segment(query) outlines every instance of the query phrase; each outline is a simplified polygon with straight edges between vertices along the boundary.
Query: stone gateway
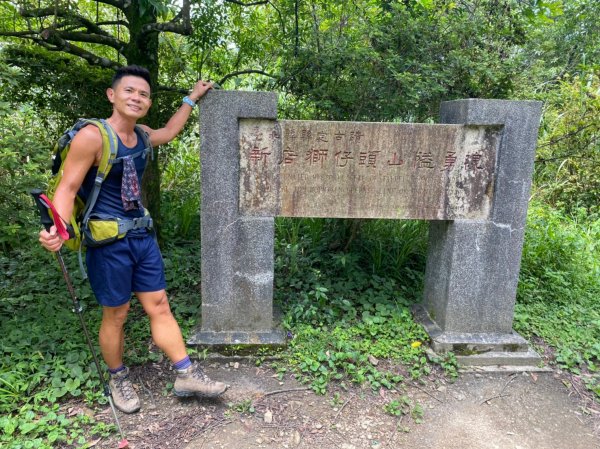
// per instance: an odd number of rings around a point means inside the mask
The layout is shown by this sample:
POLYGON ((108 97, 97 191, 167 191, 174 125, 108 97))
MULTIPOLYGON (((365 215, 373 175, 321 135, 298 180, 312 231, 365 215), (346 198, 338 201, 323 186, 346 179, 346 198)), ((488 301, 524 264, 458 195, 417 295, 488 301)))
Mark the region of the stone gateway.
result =
POLYGON ((422 219, 431 221, 423 302, 414 310, 432 338, 433 349, 438 352, 454 351, 462 364, 489 365, 536 365, 540 359, 512 329, 513 314, 541 107, 541 102, 467 99, 442 103, 440 125, 414 124, 300 121, 277 121, 277 97, 275 93, 255 92, 210 91, 200 103, 202 184, 201 234, 202 244, 202 307, 200 328, 188 343, 202 345, 253 344, 283 344, 284 336, 275 323, 273 312, 274 216, 422 219))

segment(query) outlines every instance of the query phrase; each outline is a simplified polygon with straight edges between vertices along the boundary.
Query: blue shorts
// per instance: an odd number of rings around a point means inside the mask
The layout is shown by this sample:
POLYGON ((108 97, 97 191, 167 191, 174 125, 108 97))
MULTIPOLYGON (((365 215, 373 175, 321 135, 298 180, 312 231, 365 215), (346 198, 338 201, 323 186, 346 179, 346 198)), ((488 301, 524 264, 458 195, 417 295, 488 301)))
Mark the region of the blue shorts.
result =
POLYGON ((164 267, 160 251, 154 237, 150 234, 140 237, 126 237, 108 245, 94 248, 87 248, 86 257, 87 270, 91 286, 98 302, 101 306, 116 307, 122 305, 130 301, 132 292, 151 292, 163 290, 166 286, 164 267))

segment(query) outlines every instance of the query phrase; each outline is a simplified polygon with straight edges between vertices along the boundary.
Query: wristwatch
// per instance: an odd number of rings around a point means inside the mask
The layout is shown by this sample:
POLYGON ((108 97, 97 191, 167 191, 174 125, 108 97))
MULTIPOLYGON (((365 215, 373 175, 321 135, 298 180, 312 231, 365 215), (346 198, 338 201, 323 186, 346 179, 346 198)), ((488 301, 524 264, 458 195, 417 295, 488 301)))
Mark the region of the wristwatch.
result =
POLYGON ((191 106, 192 108, 196 107, 197 104, 192 99, 187 96, 185 96, 182 101, 182 102, 187 104, 191 106))

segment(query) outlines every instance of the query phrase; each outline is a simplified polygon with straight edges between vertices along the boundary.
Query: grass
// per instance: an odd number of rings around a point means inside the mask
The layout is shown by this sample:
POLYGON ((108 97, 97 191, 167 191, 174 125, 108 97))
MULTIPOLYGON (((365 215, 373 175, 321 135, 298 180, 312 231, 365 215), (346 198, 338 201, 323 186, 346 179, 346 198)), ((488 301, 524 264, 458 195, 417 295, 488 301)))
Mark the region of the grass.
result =
MULTIPOLYGON (((391 388, 426 375, 432 366, 424 354, 428 336, 412 319, 408 307, 421 299, 427 232, 426 223, 413 221, 281 219, 277 220, 275 298, 284 311, 284 326, 293 338, 275 368, 280 373, 293 373, 318 393, 326 393, 333 383, 342 388, 352 382, 372 389, 391 388)), ((83 416, 67 416, 64 405, 67 400, 81 400, 91 407, 104 401, 97 375, 58 267, 51 255, 36 247, 0 255, 0 334, 0 447, 12 448, 84 447, 93 437, 114 432, 114 427, 83 416)), ((540 337, 553 349, 556 364, 581 377, 588 388, 600 397, 599 377, 600 343, 600 244, 600 218, 581 212, 571 217, 535 203, 530 209, 515 315, 515 329, 527 337, 540 337)), ((186 337, 197 321, 200 275, 199 246, 196 241, 170 241, 164 251, 172 307, 186 337)), ((148 350, 149 324, 138 304, 134 301, 127 327, 127 364, 142 364, 159 356, 148 350)), ((66 258, 84 308, 91 335, 96 336, 101 313, 86 283, 80 281, 75 254, 69 253, 66 258)), ((408 399, 403 398, 385 405, 385 411, 393 415, 409 414, 421 420, 422 410, 408 399)), ((456 361, 451 354, 436 361, 451 376, 456 376, 456 361)))
POLYGON ((275 289, 275 298, 284 312, 284 326, 293 337, 286 351, 285 369, 294 372, 298 378, 311 386, 314 391, 324 394, 332 381, 367 384, 374 390, 381 388, 391 388, 408 378, 418 378, 431 370, 422 343, 428 339, 422 327, 411 318, 410 306, 419 300, 423 277, 427 230, 422 222, 396 222, 380 220, 349 221, 345 220, 282 219, 277 222, 275 289), (373 361, 380 358, 390 360, 393 366, 379 366, 373 361))
POLYGON ((555 361, 559 366, 583 377, 585 385, 600 399, 600 219, 581 210, 574 216, 567 216, 557 211, 535 204, 530 208, 515 315, 514 328, 528 338, 539 336, 553 349, 555 361))
MULTIPOLYGON (((0 266, 5 275, 2 279, 0 309, 0 332, 3 336, 0 349, 0 446, 11 448, 47 448, 61 443, 65 446, 85 443, 87 432, 103 435, 112 429, 85 417, 67 417, 64 410, 60 410, 60 403, 69 398, 80 398, 88 402, 101 400, 99 382, 81 332, 77 317, 70 310, 70 300, 57 265, 50 255, 37 248, 33 251, 16 253, 0 257, 0 266)), ((92 301, 90 291, 74 276, 82 302, 86 306, 92 301)), ((87 313, 87 320, 95 333, 98 316, 97 307, 91 307, 87 313)), ((75 266, 71 263, 72 272, 77 273, 75 266)))
MULTIPOLYGON (((0 447, 10 449, 63 447, 85 447, 85 441, 114 432, 114 426, 95 421, 87 416, 68 416, 61 404, 69 400, 81 400, 91 407, 105 403, 99 378, 77 316, 72 311, 71 300, 57 263, 51 255, 37 246, 31 249, 0 256, 0 269, 4 274, 0 282, 0 384, 0 447)), ((165 250, 165 264, 170 268, 168 275, 171 286, 172 307, 186 336, 196 322, 199 277, 198 246, 180 242, 165 250)), ((157 359, 159 354, 148 350, 150 338, 149 323, 139 303, 133 301, 126 329, 126 363, 134 365, 157 359)), ((84 308, 84 318, 95 343, 101 317, 101 313, 87 283, 81 280, 75 253, 64 251, 64 255, 78 295, 84 308)))

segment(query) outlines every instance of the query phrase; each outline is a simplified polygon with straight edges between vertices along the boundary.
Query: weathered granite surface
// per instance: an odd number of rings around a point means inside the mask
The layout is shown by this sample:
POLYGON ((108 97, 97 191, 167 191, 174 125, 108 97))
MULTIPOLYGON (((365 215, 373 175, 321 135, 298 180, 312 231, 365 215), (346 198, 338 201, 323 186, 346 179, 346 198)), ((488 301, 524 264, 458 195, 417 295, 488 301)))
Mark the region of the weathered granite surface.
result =
POLYGON ((242 118, 262 118, 275 119, 277 115, 277 97, 276 93, 227 91, 209 91, 200 103, 202 201, 201 226, 201 246, 202 300, 201 325, 199 331, 189 339, 189 343, 210 345, 244 343, 281 343, 285 340, 281 331, 277 330, 273 318, 274 218, 248 217, 239 215, 239 170, 238 121, 242 118))
POLYGON ((261 216, 364 218, 419 219, 435 220, 467 218, 488 218, 492 205, 496 155, 500 133, 499 128, 479 126, 350 122, 241 120, 240 125, 240 208, 245 214, 261 216))
MULTIPOLYGON (((446 135, 440 142, 442 150, 434 156, 431 145, 420 146, 406 137, 405 148, 413 149, 405 156, 398 154, 400 138, 387 130, 380 147, 381 127, 372 134, 354 124, 325 125, 333 134, 329 135, 317 124, 276 122, 276 94, 268 93, 211 91, 201 101, 202 223, 202 322, 199 332, 190 339, 191 344, 281 343, 285 340, 273 321, 273 215, 342 217, 357 216, 431 219, 429 249, 423 304, 416 310, 432 337, 434 351, 457 351, 463 363, 476 356, 481 363, 510 360, 512 352, 517 363, 535 364, 536 354, 529 351, 525 340, 511 330, 537 133, 542 103, 498 100, 462 100, 443 103, 440 121, 459 127, 440 126, 437 130, 455 130, 453 140, 446 135), (443 189, 468 179, 468 163, 475 171, 480 161, 493 176, 474 184, 488 198, 483 202, 485 214, 448 214, 448 194, 434 200, 436 210, 445 210, 444 214, 418 215, 429 202, 422 202, 403 215, 397 205, 383 213, 376 202, 348 205, 361 184, 367 190, 379 181, 386 188, 403 190, 402 183, 420 185, 419 169, 440 170, 443 189), (347 135, 353 132, 372 143, 362 148, 356 141, 340 147, 318 148, 316 139, 297 147, 287 143, 280 136, 300 135, 304 130, 319 139, 336 138, 336 133, 347 135), (357 175, 357 169, 374 170, 379 156, 380 163, 412 166, 412 173, 405 173, 408 181, 391 178, 388 186, 382 179, 385 173, 375 171, 374 181, 357 175), (468 154, 479 154, 480 147, 470 153, 465 150, 475 139, 494 149, 491 155, 468 159, 468 154), (293 161, 294 153, 318 171, 311 175, 306 167, 287 172, 286 161, 293 161), (447 173, 449 152, 460 156, 462 168, 454 178, 447 173), (279 171, 245 172, 250 165, 265 167, 270 157, 276 158, 279 171), (298 201, 301 193, 288 193, 297 187, 301 190, 307 186, 315 189, 312 200, 298 201), (353 174, 344 179, 333 171, 357 161, 353 174), (350 193, 338 211, 339 202, 331 201, 341 193, 338 180, 350 193), (252 134, 258 125, 267 128, 266 134, 252 134), (482 135, 488 126, 493 132, 480 140, 471 137, 482 135), (239 132, 239 123, 250 124, 249 130, 239 132)), ((406 135, 420 135, 426 125, 408 125, 406 135)))
POLYGON ((491 340, 511 341, 513 337, 512 324, 530 188, 533 170, 534 156, 541 111, 541 103, 534 101, 474 100, 450 101, 442 104, 441 121, 445 123, 463 123, 471 125, 503 124, 503 134, 497 160, 494 201, 489 220, 463 220, 431 222, 423 307, 443 333, 434 339, 434 348, 442 350, 452 349, 452 340, 461 345, 462 334, 488 334, 491 340))

